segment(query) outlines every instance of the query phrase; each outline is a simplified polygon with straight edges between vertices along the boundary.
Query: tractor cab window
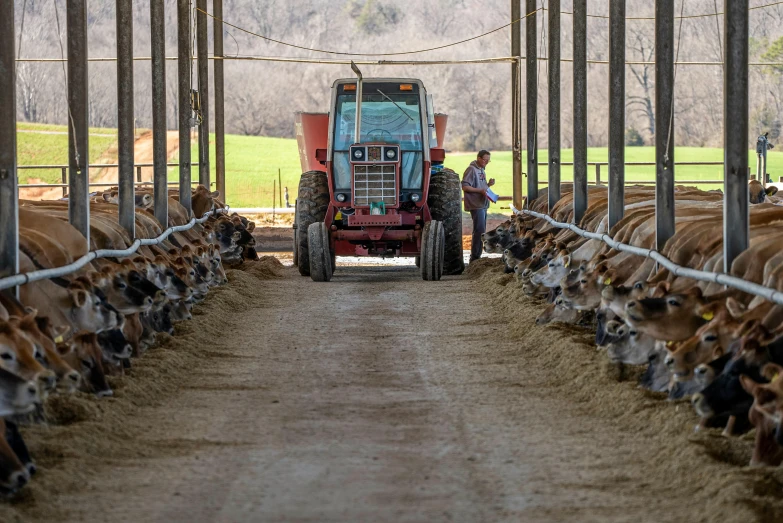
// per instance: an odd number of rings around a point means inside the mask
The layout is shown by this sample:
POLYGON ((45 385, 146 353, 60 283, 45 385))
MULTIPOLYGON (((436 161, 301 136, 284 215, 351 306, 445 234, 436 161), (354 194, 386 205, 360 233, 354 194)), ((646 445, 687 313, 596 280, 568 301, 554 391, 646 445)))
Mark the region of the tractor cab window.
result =
POLYGON ((335 124, 333 140, 333 168, 336 188, 350 188, 349 146, 353 143, 367 143, 376 142, 399 145, 402 153, 402 187, 408 189, 420 189, 422 184, 423 156, 423 145, 419 93, 415 92, 399 92, 397 85, 387 86, 367 83, 364 87, 362 99, 361 120, 361 137, 357 140, 354 136, 355 130, 356 94, 338 94, 335 112, 335 124))

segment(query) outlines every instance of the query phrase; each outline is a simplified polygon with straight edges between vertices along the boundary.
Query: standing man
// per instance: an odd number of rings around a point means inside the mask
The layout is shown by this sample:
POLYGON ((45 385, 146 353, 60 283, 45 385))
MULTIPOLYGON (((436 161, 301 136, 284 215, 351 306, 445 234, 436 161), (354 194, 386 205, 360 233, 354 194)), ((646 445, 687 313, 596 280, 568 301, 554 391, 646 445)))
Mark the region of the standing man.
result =
POLYGON ((485 168, 490 161, 490 153, 485 150, 480 150, 476 160, 471 163, 464 173, 462 181, 462 189, 464 193, 464 210, 470 212, 473 224, 473 229, 471 247, 470 262, 480 258, 482 253, 483 246, 481 237, 486 229, 486 218, 489 201, 486 195, 488 188, 496 183, 494 179, 486 180, 485 168))

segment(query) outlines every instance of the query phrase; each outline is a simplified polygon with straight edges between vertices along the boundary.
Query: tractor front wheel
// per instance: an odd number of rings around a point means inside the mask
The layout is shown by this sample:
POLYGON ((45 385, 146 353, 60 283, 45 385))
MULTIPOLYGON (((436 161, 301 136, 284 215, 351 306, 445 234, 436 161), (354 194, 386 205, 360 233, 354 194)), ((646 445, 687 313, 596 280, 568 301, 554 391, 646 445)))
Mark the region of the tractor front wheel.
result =
POLYGON ((310 224, 307 230, 309 258, 309 272, 313 281, 329 282, 333 274, 329 232, 324 222, 317 222, 310 224))
POLYGON ((308 229, 311 224, 324 221, 330 200, 326 173, 318 171, 308 171, 301 175, 296 203, 296 214, 295 218, 296 228, 294 238, 296 245, 294 249, 297 261, 297 266, 301 275, 306 276, 310 275, 310 264, 308 242, 308 229))
POLYGON ((440 280, 443 273, 444 265, 445 243, 445 233, 443 225, 440 221, 432 220, 424 225, 422 231, 420 263, 420 270, 423 279, 429 281, 436 281, 440 280))
POLYGON ((462 222, 461 201, 462 195, 460 178, 454 171, 445 168, 432 174, 429 187, 428 204, 433 219, 442 222, 445 234, 445 256, 443 268, 443 273, 447 275, 458 275, 464 271, 464 263, 462 241, 462 222))

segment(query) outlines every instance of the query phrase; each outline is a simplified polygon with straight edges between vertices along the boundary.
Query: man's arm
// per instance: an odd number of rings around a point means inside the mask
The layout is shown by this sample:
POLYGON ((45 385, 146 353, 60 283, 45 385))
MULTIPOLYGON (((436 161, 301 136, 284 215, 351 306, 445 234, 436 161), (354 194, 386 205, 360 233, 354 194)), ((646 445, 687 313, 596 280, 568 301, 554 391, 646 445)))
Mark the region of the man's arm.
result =
POLYGON ((476 183, 476 172, 470 165, 465 173, 462 182, 462 186, 463 192, 468 193, 479 193, 483 194, 485 193, 484 189, 473 187, 476 183))

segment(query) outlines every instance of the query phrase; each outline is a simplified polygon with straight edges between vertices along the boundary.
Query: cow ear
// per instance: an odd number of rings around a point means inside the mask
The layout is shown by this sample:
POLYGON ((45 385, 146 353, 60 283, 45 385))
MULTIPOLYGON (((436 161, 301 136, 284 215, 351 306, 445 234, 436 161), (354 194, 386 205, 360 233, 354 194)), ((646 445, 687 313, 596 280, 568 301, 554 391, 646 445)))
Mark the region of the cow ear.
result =
POLYGON ((749 394, 755 397, 760 385, 760 384, 756 382, 751 378, 746 375, 742 374, 739 378, 740 383, 743 389, 749 394))
POLYGON ((718 346, 713 349, 713 358, 715 359, 719 358, 723 356, 724 352, 723 348, 720 346, 718 346))
POLYGON ((566 255, 563 259, 564 267, 567 268, 570 266, 571 261, 571 257, 570 255, 566 255))
POLYGON ((771 196, 777 193, 778 192, 778 188, 775 186, 768 186, 765 191, 765 192, 767 196, 771 196))
POLYGON ((106 192, 105 191, 102 195, 103 199, 108 202, 109 201, 111 200, 111 194, 106 192))
POLYGON ((249 222, 246 228, 246 229, 248 232, 252 232, 255 228, 255 223, 251 221, 252 222, 249 222))
POLYGON ((56 347, 57 351, 61 356, 65 356, 73 351, 73 345, 70 343, 57 343, 56 347))
POLYGON ((728 297, 726 300, 726 308, 730 315, 735 319, 741 318, 746 311, 746 306, 732 297, 728 297))
POLYGON ((773 381, 779 378, 779 376, 783 375, 783 366, 773 363, 769 363, 763 367, 761 371, 762 376, 771 381, 773 381))
POLYGON ((703 319, 707 321, 712 321, 716 315, 720 308, 722 304, 718 302, 711 302, 698 308, 698 314, 703 319))
POLYGON ((78 308, 83 307, 87 301, 88 296, 86 291, 80 289, 76 289, 71 291, 71 296, 74 305, 78 308))
POLYGON ((210 192, 209 195, 213 198, 218 198, 220 195, 220 191, 216 190, 217 191, 210 192))

